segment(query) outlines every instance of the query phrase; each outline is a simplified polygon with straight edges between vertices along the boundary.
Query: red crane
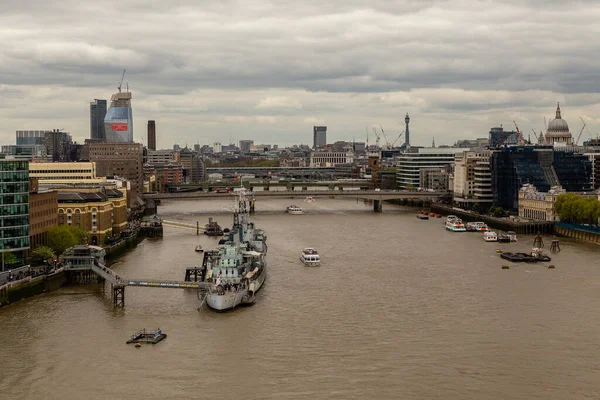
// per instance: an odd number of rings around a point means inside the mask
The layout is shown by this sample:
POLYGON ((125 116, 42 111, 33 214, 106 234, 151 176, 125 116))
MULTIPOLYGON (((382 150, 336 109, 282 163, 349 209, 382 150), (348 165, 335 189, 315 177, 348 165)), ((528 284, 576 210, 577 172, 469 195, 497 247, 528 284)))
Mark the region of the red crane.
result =
POLYGON ((513 122, 515 126, 518 133, 518 144, 519 146, 523 146, 525 143, 525 141, 522 133, 519 129, 519 128, 514 120, 513 121, 513 122))

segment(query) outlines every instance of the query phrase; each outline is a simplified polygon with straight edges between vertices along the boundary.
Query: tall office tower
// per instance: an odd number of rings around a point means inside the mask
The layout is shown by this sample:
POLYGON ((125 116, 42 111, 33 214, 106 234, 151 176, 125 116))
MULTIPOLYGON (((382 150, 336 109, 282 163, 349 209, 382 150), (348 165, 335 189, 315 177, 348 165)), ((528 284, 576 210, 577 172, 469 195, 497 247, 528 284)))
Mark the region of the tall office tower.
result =
POLYGON ((249 153, 252 146, 253 146, 254 142, 253 140, 240 140, 239 143, 239 147, 241 152, 244 153, 249 153))
POLYGON ((151 150, 156 150, 156 128, 155 121, 153 120, 149 120, 148 122, 147 129, 147 133, 148 149, 151 150))
MULTIPOLYGON (((28 172, 29 160, 21 158, 8 156, 0 158, 0 172, 0 199, 2 206, 2 225, 0 239, 0 253, 11 252, 16 258, 18 263, 24 262, 24 251, 30 248, 29 226, 29 170, 28 172)), ((5 256, 2 253, 1 258, 0 270, 6 270, 5 256)))
POLYGON ((410 139, 409 126, 410 118, 408 114, 409 113, 406 113, 405 120, 405 147, 408 148, 410 147, 410 139))
POLYGON ((106 141, 105 126, 104 122, 107 111, 107 100, 102 100, 96 99, 90 103, 90 139, 97 139, 102 141, 106 141))
POLYGON ((314 126, 313 129, 314 129, 313 134, 313 148, 315 149, 323 147, 327 144, 326 136, 327 128, 326 126, 314 126))
POLYGON ((55 129, 56 130, 45 132, 44 143, 46 148, 46 152, 53 162, 64 161, 72 161, 71 152, 73 144, 71 135, 67 132, 65 132, 55 129))
POLYGON ((131 104, 132 93, 128 91, 126 92, 121 92, 119 85, 119 92, 112 95, 110 107, 108 108, 104 122, 105 128, 106 142, 115 143, 133 143, 133 120, 131 104))

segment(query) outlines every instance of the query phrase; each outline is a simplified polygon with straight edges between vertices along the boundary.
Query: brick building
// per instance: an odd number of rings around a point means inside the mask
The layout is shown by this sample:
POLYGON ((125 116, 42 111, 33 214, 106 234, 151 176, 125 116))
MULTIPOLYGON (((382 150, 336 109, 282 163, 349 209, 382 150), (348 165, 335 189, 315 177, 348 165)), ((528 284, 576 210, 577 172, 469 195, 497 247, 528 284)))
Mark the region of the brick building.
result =
POLYGON ((30 178, 29 213, 30 235, 30 247, 32 250, 41 245, 46 245, 47 235, 47 231, 58 223, 57 213, 58 209, 58 192, 49 190, 39 190, 37 180, 30 178))

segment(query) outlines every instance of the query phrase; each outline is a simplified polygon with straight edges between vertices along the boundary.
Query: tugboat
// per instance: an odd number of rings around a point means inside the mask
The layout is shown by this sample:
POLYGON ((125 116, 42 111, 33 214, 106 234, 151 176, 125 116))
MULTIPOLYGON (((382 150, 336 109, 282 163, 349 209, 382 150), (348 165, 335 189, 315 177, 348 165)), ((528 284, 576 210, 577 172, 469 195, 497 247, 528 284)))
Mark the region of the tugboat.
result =
POLYGON ((538 248, 533 248, 531 254, 532 257, 537 261, 543 262, 547 262, 551 261, 551 258, 540 249, 538 248))
POLYGON ((219 224, 211 218, 209 218, 209 223, 205 225, 205 229, 204 234, 208 236, 223 236, 223 231, 219 224))

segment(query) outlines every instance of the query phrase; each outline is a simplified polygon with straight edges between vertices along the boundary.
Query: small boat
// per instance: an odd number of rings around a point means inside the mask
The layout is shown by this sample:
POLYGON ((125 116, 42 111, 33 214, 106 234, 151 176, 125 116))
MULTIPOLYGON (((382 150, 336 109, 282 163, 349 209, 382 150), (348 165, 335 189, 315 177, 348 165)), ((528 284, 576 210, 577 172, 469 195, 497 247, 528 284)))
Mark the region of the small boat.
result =
POLYGON ((195 249, 196 252, 203 252, 203 249, 201 245, 197 245, 195 249))
POLYGON ((510 240, 510 242, 515 242, 517 241, 517 237, 516 232, 512 231, 508 231, 507 234, 510 240))
POLYGON ((429 218, 428 214, 424 212, 420 212, 416 214, 417 218, 421 219, 422 220, 428 220, 429 218))
POLYGON ((286 208, 286 212, 292 215, 300 215, 304 214, 304 213, 303 209, 295 205, 291 205, 286 208))
POLYGON ((476 223, 472 222, 468 222, 466 225, 466 230, 469 232, 477 232, 477 228, 476 223))
POLYGON ((509 236, 507 235, 501 234, 497 236, 497 241, 503 243, 509 243, 511 241, 509 236))
POLYGON ((443 216, 440 214, 436 214, 436 218, 440 218, 443 216))
POLYGON ((526 261, 526 257, 524 257, 524 253, 518 253, 504 252, 500 254, 500 257, 509 261, 514 262, 524 262, 526 261))
POLYGON ((531 255, 536 261, 543 262, 547 262, 551 261, 551 258, 540 249, 538 248, 533 248, 531 254, 531 255))
POLYGON ((476 230, 480 232, 484 232, 489 230, 488 225, 483 222, 475 222, 474 225, 475 223, 476 230))
POLYGON ((431 213, 430 211, 429 216, 432 218, 436 217, 436 213, 432 212, 431 213))
POLYGON ((447 217, 447 220, 445 225, 446 229, 452 232, 466 232, 466 229, 461 219, 455 216, 451 215, 447 217))
POLYGON ((313 197, 309 197, 311 196, 307 197, 306 197, 304 201, 307 202, 312 202, 314 201, 313 197))
POLYGON ((307 266, 320 266, 320 260, 321 262, 320 256, 317 251, 313 248, 306 248, 301 252, 300 256, 300 260, 307 266))
POLYGON ((493 231, 485 231, 483 235, 484 240, 487 242, 497 242, 498 240, 498 235, 493 231))

